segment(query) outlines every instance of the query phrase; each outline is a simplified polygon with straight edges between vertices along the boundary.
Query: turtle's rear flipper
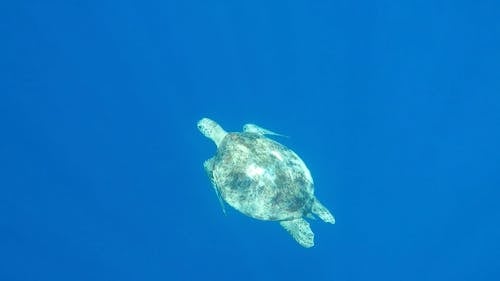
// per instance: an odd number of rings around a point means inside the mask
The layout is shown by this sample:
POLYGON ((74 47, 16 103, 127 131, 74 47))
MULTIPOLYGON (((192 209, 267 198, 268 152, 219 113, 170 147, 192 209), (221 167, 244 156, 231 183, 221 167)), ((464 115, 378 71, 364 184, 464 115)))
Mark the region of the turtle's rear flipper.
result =
POLYGON ((288 231, 293 238, 302 246, 308 248, 314 246, 314 234, 311 229, 309 223, 303 219, 296 219, 294 220, 284 221, 280 221, 281 226, 288 231))
POLYGON ((324 206, 316 199, 315 198, 312 208, 312 213, 316 215, 321 218, 325 222, 334 224, 335 223, 335 219, 334 217, 325 206, 324 206))

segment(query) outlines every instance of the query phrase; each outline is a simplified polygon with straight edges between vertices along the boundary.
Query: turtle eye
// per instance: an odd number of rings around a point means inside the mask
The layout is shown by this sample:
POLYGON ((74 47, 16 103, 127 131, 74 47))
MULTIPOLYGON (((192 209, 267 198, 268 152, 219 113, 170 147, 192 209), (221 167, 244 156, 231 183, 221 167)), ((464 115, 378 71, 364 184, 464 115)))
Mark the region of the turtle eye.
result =
POLYGON ((209 136, 210 135, 212 130, 211 129, 210 127, 205 126, 202 124, 198 124, 198 128, 201 133, 206 136, 209 136))
POLYGON ((197 128, 201 131, 205 131, 206 129, 206 125, 205 127, 201 121, 197 123, 197 128))

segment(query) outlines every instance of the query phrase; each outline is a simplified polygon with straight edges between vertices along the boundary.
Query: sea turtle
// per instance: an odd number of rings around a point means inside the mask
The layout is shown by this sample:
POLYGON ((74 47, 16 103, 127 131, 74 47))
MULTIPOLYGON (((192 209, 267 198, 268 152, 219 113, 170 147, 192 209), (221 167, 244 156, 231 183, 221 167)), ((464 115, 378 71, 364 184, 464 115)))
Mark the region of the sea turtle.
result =
POLYGON ((212 183, 224 211, 224 201, 245 215, 261 220, 278 221, 300 245, 308 248, 314 246, 314 235, 305 217, 314 218, 313 213, 327 223, 336 223, 333 215, 315 198, 313 180, 309 170, 297 154, 283 145, 264 136, 267 135, 279 135, 253 124, 245 124, 242 132, 227 132, 214 121, 204 117, 197 124, 199 131, 214 142, 218 148, 215 156, 204 162, 204 167, 212 183))

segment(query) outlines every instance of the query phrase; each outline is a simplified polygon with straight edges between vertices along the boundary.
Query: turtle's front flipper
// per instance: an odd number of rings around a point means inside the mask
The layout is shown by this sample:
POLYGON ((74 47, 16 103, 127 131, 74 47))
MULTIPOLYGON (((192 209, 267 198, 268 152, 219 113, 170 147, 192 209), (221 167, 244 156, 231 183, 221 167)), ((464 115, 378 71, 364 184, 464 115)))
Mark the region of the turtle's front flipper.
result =
POLYGON ((316 215, 322 219, 324 221, 328 223, 335 224, 335 219, 334 217, 327 208, 323 205, 316 199, 314 199, 314 202, 312 208, 312 213, 316 215))
POLYGON ((314 234, 312 231, 308 222, 301 218, 293 220, 285 221, 280 221, 281 226, 288 231, 293 238, 302 246, 308 248, 314 246, 314 234))
POLYGON ((215 192, 217 196, 223 212, 224 214, 225 216, 226 214, 225 205, 223 200, 215 183, 213 177, 213 172, 212 174, 213 168, 213 158, 210 158, 204 162, 204 167, 207 174, 211 182, 215 192))
POLYGON ((280 134, 274 132, 263 128, 258 126, 254 124, 245 124, 243 127, 243 131, 245 132, 254 133, 262 135, 274 135, 283 137, 287 137, 287 136, 280 134))

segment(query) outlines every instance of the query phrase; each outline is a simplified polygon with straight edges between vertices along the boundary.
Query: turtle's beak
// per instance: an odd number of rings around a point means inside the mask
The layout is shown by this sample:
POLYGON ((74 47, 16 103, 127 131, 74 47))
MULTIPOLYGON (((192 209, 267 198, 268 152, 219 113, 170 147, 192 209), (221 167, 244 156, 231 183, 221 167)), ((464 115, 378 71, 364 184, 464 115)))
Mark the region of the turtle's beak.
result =
POLYGON ((212 138, 214 128, 217 126, 215 122, 210 119, 206 118, 203 118, 198 121, 197 126, 200 132, 204 135, 209 138, 212 138))
POLYGON ((207 118, 202 118, 197 124, 198 128, 202 134, 214 141, 218 147, 220 143, 224 137, 227 133, 214 121, 207 118))

